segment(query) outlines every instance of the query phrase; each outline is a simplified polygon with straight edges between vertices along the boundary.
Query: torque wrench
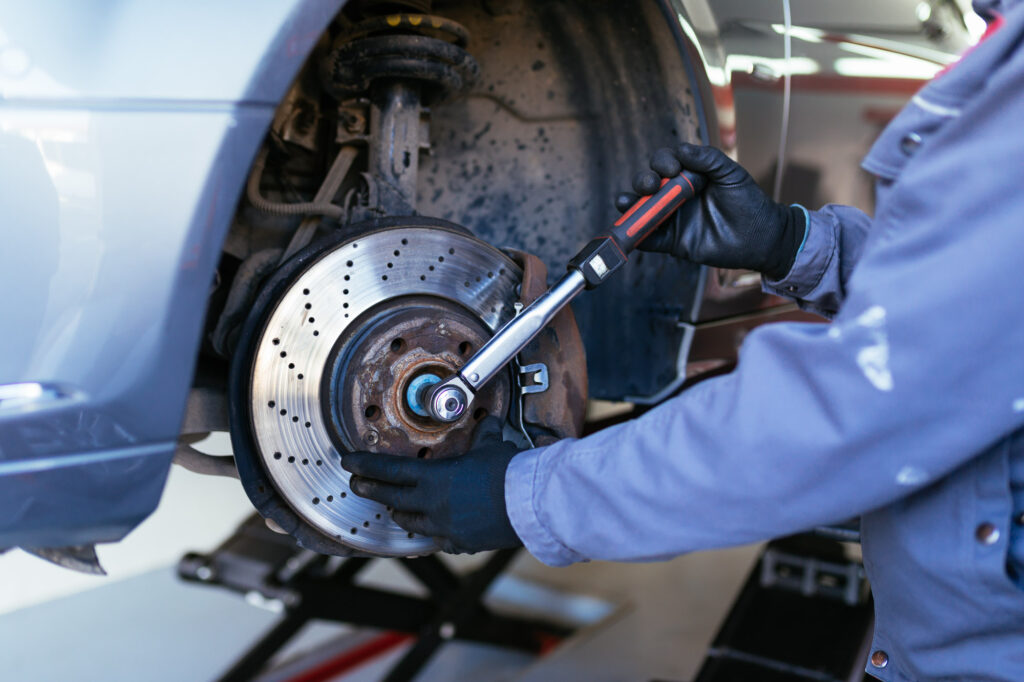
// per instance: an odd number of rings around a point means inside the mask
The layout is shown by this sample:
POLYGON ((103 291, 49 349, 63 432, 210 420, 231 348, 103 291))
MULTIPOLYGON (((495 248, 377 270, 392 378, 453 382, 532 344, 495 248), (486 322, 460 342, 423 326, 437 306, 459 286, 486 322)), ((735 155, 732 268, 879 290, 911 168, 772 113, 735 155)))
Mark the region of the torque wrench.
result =
POLYGON ((568 304, 584 289, 593 289, 605 281, 628 261, 629 254, 683 204, 701 191, 706 180, 701 175, 685 171, 676 177, 664 180, 658 193, 640 199, 615 222, 608 232, 590 241, 568 264, 568 272, 558 282, 506 324, 482 347, 476 352, 456 374, 438 383, 423 387, 419 402, 434 420, 446 423, 454 422, 463 415, 480 389, 503 368, 568 304))

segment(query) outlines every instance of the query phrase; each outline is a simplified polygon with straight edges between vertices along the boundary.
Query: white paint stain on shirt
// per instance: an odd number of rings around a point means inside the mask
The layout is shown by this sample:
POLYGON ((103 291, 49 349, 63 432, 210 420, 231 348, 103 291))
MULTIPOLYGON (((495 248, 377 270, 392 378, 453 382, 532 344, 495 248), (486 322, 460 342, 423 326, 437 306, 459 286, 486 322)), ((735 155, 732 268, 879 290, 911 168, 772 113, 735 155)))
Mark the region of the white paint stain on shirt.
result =
POLYGON ((893 378, 888 365, 889 357, 889 346, 886 328, 886 310, 881 306, 876 305, 868 309, 856 319, 856 324, 868 331, 872 343, 858 350, 856 359, 861 371, 874 387, 881 391, 893 391, 893 378))
POLYGON ((898 485, 912 486, 919 485, 927 481, 929 477, 926 471, 917 467, 908 465, 901 468, 897 474, 896 481, 898 485))

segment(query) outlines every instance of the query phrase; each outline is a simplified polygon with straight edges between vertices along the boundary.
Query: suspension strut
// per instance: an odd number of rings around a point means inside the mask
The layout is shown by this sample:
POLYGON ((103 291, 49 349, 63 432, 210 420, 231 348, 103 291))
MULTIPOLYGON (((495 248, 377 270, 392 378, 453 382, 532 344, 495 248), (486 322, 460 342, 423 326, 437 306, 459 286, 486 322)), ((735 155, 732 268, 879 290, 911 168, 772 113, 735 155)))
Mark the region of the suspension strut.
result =
MULTIPOLYGON (((466 49, 469 37, 467 30, 454 21, 427 13, 402 13, 371 15, 374 8, 395 6, 395 2, 363 4, 365 17, 356 22, 339 36, 323 64, 327 91, 339 100, 368 98, 370 111, 370 134, 368 156, 368 181, 370 188, 366 217, 415 214, 419 152, 429 146, 429 135, 423 109, 471 86, 478 76, 479 66, 466 49)), ((400 3, 429 11, 429 2, 400 3)))

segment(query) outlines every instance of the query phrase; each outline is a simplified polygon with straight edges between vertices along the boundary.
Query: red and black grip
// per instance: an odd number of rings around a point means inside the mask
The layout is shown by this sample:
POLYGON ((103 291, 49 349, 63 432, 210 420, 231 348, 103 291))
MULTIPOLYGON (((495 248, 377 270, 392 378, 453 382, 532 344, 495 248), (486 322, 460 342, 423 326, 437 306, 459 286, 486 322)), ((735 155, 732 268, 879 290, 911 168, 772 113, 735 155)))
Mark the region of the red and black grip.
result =
POLYGON ((685 171, 680 175, 670 179, 663 179, 660 190, 655 194, 642 198, 623 214, 610 231, 610 235, 626 256, 661 225, 668 217, 674 213, 688 200, 692 198, 703 188, 704 180, 703 176, 685 171))
POLYGON ((640 199, 616 221, 607 235, 594 239, 570 261, 569 267, 578 269, 587 280, 587 288, 593 288, 605 280, 609 275, 627 262, 629 254, 688 200, 692 198, 703 189, 705 182, 704 176, 685 170, 680 176, 663 180, 661 187, 657 193, 640 199))

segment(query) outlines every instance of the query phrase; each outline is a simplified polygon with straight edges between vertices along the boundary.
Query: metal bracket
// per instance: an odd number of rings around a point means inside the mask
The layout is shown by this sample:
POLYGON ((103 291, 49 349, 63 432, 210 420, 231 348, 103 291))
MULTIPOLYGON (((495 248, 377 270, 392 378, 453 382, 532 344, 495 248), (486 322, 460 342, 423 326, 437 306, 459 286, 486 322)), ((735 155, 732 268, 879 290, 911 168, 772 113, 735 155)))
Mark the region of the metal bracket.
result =
POLYGON ((807 597, 823 597, 842 601, 851 606, 863 602, 868 593, 865 570, 858 562, 846 562, 840 563, 823 561, 819 559, 786 553, 774 548, 768 548, 762 558, 760 582, 762 586, 779 588, 801 593, 807 597))
POLYGON ((520 390, 522 395, 541 393, 546 391, 549 386, 549 377, 547 365, 543 363, 536 363, 528 365, 522 366, 517 366, 519 377, 520 390), (532 379, 534 383, 527 385, 523 382, 527 379, 532 379))

